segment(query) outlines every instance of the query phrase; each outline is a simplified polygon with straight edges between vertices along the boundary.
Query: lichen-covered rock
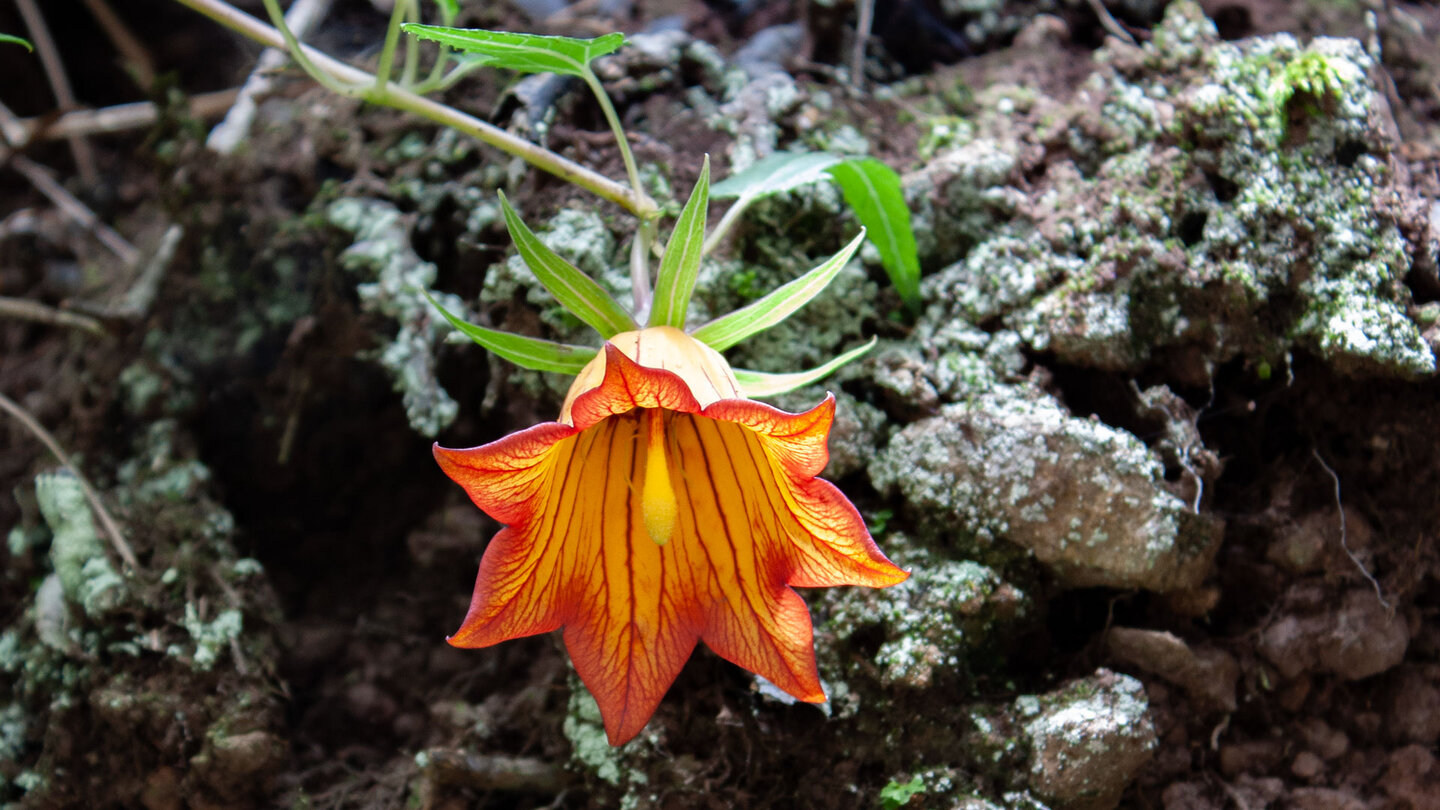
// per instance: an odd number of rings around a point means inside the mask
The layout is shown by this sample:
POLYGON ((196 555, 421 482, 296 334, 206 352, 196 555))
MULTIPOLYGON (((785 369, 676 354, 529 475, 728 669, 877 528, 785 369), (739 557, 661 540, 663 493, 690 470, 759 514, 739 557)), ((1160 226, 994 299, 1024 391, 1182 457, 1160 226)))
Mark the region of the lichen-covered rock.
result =
POLYGON ((1121 794, 1158 745, 1143 686, 1136 679, 1101 669, 1091 676, 1070 683, 1053 693, 1016 698, 1013 708, 1033 749, 1028 777, 1031 791, 1052 806, 1066 810, 1107 810, 1117 805, 1121 794))
MULTIPOLYGON (((960 257, 925 284, 939 316, 1002 321, 1036 351, 1050 353, 1066 364, 1131 372, 1153 362, 1182 360, 1175 372, 1188 384, 1206 385, 1216 364, 1238 357, 1273 364, 1295 347, 1318 355, 1342 373, 1419 377, 1435 372, 1434 353, 1422 334, 1405 280, 1413 265, 1406 233, 1423 234, 1394 171, 1370 58, 1356 40, 1319 38, 1305 45, 1285 34, 1238 43, 1222 42, 1195 2, 1171 2, 1151 44, 1139 49, 1113 41, 1096 57, 1101 64, 1051 130, 1050 141, 1066 143, 1067 152, 1046 163, 1042 182, 1025 185, 1021 200, 1012 200, 990 183, 1017 183, 982 167, 1005 165, 988 153, 1004 151, 1021 167, 1040 165, 1018 139, 976 139, 955 150, 958 180, 930 180, 917 189, 958 208, 964 221, 1013 210, 997 228, 968 228, 981 239, 960 257)), ((1000 112, 982 109, 977 130, 1000 112)))
POLYGON ((910 580, 887 589, 847 589, 825 593, 827 619, 820 631, 846 640, 864 627, 879 627, 885 639, 873 658, 883 682, 922 689, 932 686, 943 675, 966 677, 971 669, 970 654, 996 645, 997 630, 1012 628, 1029 613, 1029 597, 989 568, 970 561, 947 560, 921 552, 895 553, 896 562, 912 572, 910 580))
POLYGON ((1073 418, 1051 397, 1009 386, 999 386, 968 401, 943 407, 938 416, 915 423, 898 433, 869 470, 877 488, 898 488, 912 507, 926 515, 934 530, 961 535, 951 541, 982 550, 994 540, 1006 540, 1026 548, 1070 587, 1139 587, 1159 591, 1185 590, 1197 586, 1206 574, 1220 536, 1218 523, 1196 515, 1164 486, 1162 465, 1138 438, 1094 420, 1073 418))

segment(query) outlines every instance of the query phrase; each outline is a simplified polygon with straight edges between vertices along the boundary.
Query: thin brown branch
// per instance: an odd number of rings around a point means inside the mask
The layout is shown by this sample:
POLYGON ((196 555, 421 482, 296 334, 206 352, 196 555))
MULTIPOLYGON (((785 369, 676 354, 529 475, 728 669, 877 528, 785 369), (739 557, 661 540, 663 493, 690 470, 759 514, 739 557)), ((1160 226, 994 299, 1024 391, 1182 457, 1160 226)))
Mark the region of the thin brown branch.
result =
MULTIPOLYGON (((14 120, 12 127, 15 136, 11 143, 18 149, 34 141, 57 139, 80 135, 110 134, 143 128, 154 124, 159 118, 159 109, 153 102, 145 101, 89 110, 78 110, 55 117, 40 117, 14 120)), ((210 119, 220 115, 232 106, 241 90, 235 88, 192 96, 188 100, 190 114, 199 119, 210 119)))
POLYGON ((864 71, 867 48, 873 27, 874 9, 875 0, 860 0, 857 4, 857 17, 856 33, 851 62, 851 86, 857 89, 864 88, 864 71))
POLYGON ((72 195, 52 177, 45 168, 22 155, 12 155, 11 165, 25 176, 43 194, 70 217, 90 231, 129 267, 137 266, 140 259, 140 252, 119 234, 103 222, 81 201, 72 195))
POLYGON ((149 89, 155 80, 156 72, 150 53, 120 17, 113 10, 105 0, 84 0, 86 6, 121 56, 136 82, 143 89, 149 89))
POLYGON ((88 316, 59 309, 25 299, 6 297, 0 297, 0 317, 6 317, 52 325, 79 329, 98 336, 103 336, 107 333, 99 321, 88 316))
POLYGON ((1117 21, 1105 6, 1103 0, 1088 0, 1091 8, 1106 31, 1131 45, 1137 45, 1134 36, 1117 21))
POLYGON ((52 435, 22 407, 0 392, 0 410, 6 411, 42 442, 46 447, 78 481, 94 513, 116 553, 130 570, 137 572, 142 570, 134 553, 118 526, 105 507, 97 492, 70 459, 52 435))
MULTIPOLYGON (((16 4, 28 29, 59 107, 66 111, 79 106, 73 93, 56 45, 45 22, 43 15, 33 0, 16 0, 16 4)), ((99 174, 94 154, 88 141, 78 136, 72 136, 69 141, 79 175, 87 185, 97 182, 99 174)))
MULTIPOLYGON (((231 154, 249 134, 258 107, 256 99, 269 93, 274 83, 274 75, 290 58, 284 48, 267 48, 259 57, 256 64, 222 122, 211 131, 206 142, 207 147, 222 154, 231 154)), ((303 41, 310 30, 318 24, 328 11, 332 0, 296 0, 285 15, 286 22, 298 41, 303 41)))

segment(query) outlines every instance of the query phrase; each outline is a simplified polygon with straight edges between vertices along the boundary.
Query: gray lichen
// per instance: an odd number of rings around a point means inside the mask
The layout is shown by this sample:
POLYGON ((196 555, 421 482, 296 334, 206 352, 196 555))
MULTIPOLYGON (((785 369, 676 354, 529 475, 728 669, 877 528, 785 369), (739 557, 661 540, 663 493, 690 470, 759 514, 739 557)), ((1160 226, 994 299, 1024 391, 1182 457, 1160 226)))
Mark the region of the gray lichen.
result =
POLYGON ((863 627, 879 626, 885 638, 874 658, 883 682, 924 690, 941 678, 967 677, 971 670, 969 656, 994 644, 993 633, 999 628, 1010 627, 1028 611, 1028 596, 1006 582, 993 570, 974 562, 943 559, 925 552, 894 553, 893 549, 904 546, 892 537, 885 542, 899 564, 912 572, 909 580, 886 589, 845 589, 827 597, 825 630, 844 640, 863 627))
POLYGON ((40 509, 52 533, 50 552, 51 563, 68 600, 81 607, 89 618, 100 618, 120 605, 126 594, 126 584, 107 559, 105 545, 99 537, 84 491, 78 479, 66 472, 37 475, 35 486, 40 509))
MULTIPOLYGON (((372 356, 390 372, 395 390, 401 393, 411 427, 425 436, 434 436, 451 423, 458 414, 458 406, 435 378, 435 358, 440 341, 451 331, 421 294, 434 284, 437 268, 415 255, 401 212, 391 202, 350 198, 332 203, 326 212, 330 223, 354 236, 355 242, 340 255, 341 265, 366 279, 356 287, 364 309, 395 319, 400 324, 395 336, 383 344, 372 356)), ((451 312, 463 317, 467 310, 456 296, 436 293, 435 298, 451 312)))

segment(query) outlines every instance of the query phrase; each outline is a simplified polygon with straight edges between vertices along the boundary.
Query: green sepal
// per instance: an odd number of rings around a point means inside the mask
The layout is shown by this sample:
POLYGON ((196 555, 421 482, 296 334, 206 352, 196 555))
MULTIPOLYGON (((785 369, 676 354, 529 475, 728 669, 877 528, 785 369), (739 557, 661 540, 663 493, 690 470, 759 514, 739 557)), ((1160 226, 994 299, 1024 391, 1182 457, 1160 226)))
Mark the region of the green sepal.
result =
POLYGON ((865 238, 867 232, 863 230, 848 244, 825 262, 747 306, 711 321, 695 330, 692 335, 718 351, 722 351, 767 328, 779 323, 823 291, 851 258, 865 238))
POLYGON ((452 314, 437 302, 426 289, 422 291, 428 301, 458 330, 475 342, 500 357, 524 368, 539 371, 573 374, 578 374, 597 354, 598 350, 594 348, 577 346, 517 335, 468 323, 452 314))
POLYGON ((487 66, 510 69, 527 73, 552 73, 584 77, 589 71, 588 62, 620 49, 626 42, 624 34, 618 32, 591 39, 504 32, 407 23, 401 26, 402 30, 420 39, 435 41, 471 55, 471 59, 478 60, 487 66))
POLYGON ((565 309, 596 330, 606 339, 620 332, 635 330, 638 326, 630 314, 595 281, 583 272, 556 254, 529 229, 510 205, 501 191, 499 197, 506 226, 512 240, 525 263, 541 283, 565 309))
POLYGON ((843 353, 830 361, 813 369, 801 372, 787 373, 766 373, 735 368, 734 373, 743 394, 749 398, 759 398, 779 395, 822 379, 847 364, 861 357, 876 345, 877 338, 872 337, 867 343, 843 353))
POLYGON ((861 224, 869 230, 872 242, 878 250, 887 273, 905 305, 914 313, 920 308, 919 286, 920 271, 917 248, 911 224, 911 214, 905 202, 899 175, 886 164, 873 158, 854 158, 838 163, 826 169, 840 187, 843 196, 861 224))
POLYGON ((683 329, 689 304, 696 282, 703 250, 709 195, 709 160, 706 154, 697 182, 687 203, 678 218, 663 255, 657 279, 649 321, 650 326, 671 326, 683 329))

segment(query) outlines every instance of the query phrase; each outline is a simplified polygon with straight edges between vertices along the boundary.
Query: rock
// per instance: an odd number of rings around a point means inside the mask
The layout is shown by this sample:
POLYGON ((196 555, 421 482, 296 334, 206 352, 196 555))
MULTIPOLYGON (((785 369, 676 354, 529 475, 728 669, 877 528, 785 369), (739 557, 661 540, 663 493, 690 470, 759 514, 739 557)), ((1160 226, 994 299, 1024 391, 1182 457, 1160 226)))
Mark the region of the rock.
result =
POLYGON ((1293 790, 1289 798, 1289 806, 1295 810, 1365 810, 1366 804, 1350 792, 1328 788, 1306 787, 1293 790))
POLYGON ((1137 437, 1094 420, 1073 418, 1052 397, 1007 386, 998 386, 968 401, 944 406, 938 416, 915 423, 899 432, 869 471, 878 489, 897 487, 916 510, 937 515, 940 530, 969 534, 981 548, 994 539, 1004 539, 1028 549, 1068 587, 1142 588, 1162 592, 1198 587, 1208 571, 1220 537, 1219 523, 1196 516, 1164 486, 1162 465, 1137 437))
POLYGON ((1181 639, 1167 632, 1128 628, 1113 628, 1108 635, 1108 644, 1111 652, 1117 659, 1137 666, 1183 688, 1201 703, 1232 713, 1237 707, 1235 685, 1239 675, 1239 666, 1233 657, 1223 651, 1211 648, 1193 650, 1181 639))
POLYGON ((1345 593, 1338 610, 1327 602, 1312 613, 1297 612, 1283 613, 1262 631, 1258 647, 1262 655, 1286 678, 1295 678, 1308 671, 1331 672, 1347 680, 1360 680, 1388 670, 1402 662, 1409 642, 1409 629, 1403 617, 1389 613, 1371 589, 1359 588, 1345 593))
POLYGON ((1014 705, 1033 750, 1028 779, 1032 792, 1052 806, 1066 810, 1105 810, 1116 806, 1124 789, 1153 754, 1157 741, 1143 687, 1137 679, 1102 669, 1089 677, 1069 683, 1059 690, 1042 696, 1021 696, 1014 705))
POLYGON ((1311 781, 1324 772, 1325 765, 1322 759, 1312 752, 1304 751, 1295 756, 1291 764, 1291 773, 1302 780, 1311 781))
POLYGON ((1380 783, 1396 810, 1440 810, 1440 764, 1433 753, 1424 746, 1411 745, 1391 753, 1386 771, 1380 783))
POLYGON ((1394 688, 1388 719, 1388 728, 1393 736, 1401 741, 1425 745, 1435 745, 1440 739, 1440 665, 1406 665, 1400 669, 1394 688))
POLYGON ((874 658, 884 684, 899 684, 918 689, 929 688, 944 673, 963 673, 969 669, 965 658, 972 650, 989 645, 1030 611, 1030 597, 1003 580, 994 570, 973 562, 949 560, 914 552, 895 556, 897 563, 913 573, 908 581, 887 589, 850 589, 837 593, 824 630, 846 639, 866 627, 881 626, 886 634, 874 658))

